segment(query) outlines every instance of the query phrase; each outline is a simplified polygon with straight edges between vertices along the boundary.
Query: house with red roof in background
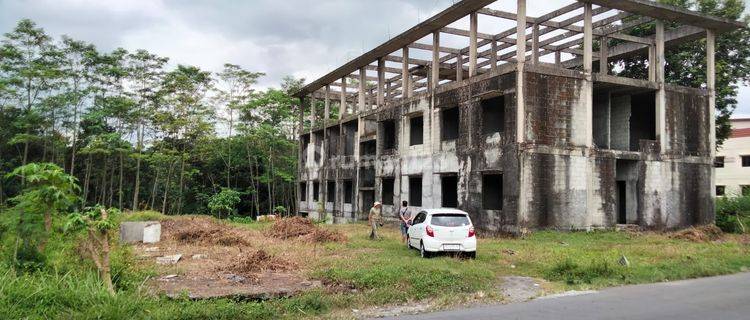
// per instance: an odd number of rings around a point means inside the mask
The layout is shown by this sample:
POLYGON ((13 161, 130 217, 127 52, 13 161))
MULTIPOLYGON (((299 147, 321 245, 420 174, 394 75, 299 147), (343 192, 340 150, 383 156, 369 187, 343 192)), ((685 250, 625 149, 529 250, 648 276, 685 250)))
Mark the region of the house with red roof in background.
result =
POLYGON ((716 192, 716 196, 735 195, 750 195, 750 118, 738 118, 730 120, 732 127, 732 133, 729 139, 725 140, 723 144, 717 152, 717 156, 715 160, 716 192))

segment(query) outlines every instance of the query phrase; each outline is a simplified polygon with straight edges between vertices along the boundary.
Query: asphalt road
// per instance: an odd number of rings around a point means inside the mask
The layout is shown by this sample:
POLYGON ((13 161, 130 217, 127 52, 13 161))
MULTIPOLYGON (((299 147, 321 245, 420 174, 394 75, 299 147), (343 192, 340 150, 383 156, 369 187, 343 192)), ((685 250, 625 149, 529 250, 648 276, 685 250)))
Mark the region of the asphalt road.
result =
POLYGON ((480 307, 410 316, 403 316, 395 319, 563 319, 585 320, 590 319, 721 319, 727 320, 738 319, 750 319, 750 272, 733 275, 653 284, 618 287, 581 295, 543 298, 521 303, 480 307))

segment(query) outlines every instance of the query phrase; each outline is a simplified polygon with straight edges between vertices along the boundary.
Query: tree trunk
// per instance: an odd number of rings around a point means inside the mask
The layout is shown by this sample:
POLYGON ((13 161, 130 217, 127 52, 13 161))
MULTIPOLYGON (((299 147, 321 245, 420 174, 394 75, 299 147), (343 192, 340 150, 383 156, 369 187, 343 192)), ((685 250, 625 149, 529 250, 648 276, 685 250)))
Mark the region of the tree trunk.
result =
POLYGON ((151 195, 149 197, 149 208, 154 211, 154 208, 156 196, 157 185, 160 172, 157 168, 153 183, 151 195))
POLYGON ((136 167, 136 173, 133 192, 134 194, 133 199, 132 210, 137 212, 138 208, 140 183, 141 156, 143 140, 143 125, 141 121, 138 128, 137 148, 136 167))
POLYGON ((78 114, 79 104, 77 103, 74 109, 74 122, 72 138, 71 155, 71 160, 70 175, 74 177, 76 158, 77 140, 78 118, 78 114))
POLYGON ((109 174, 110 179, 109 180, 109 189, 108 187, 109 195, 107 205, 107 207, 112 207, 113 200, 115 191, 115 186, 114 188, 117 167, 113 158, 108 161, 111 163, 111 171, 109 174))
POLYGON ((166 214, 166 206, 171 179, 172 174, 174 165, 174 161, 170 163, 170 165, 165 184, 165 189, 163 197, 162 210, 160 211, 164 214, 166 214))
POLYGON ((84 184, 83 197, 84 203, 88 201, 88 196, 90 179, 91 163, 91 156, 89 153, 86 165, 85 174, 84 184))
POLYGON ((273 151, 272 147, 269 147, 269 180, 267 184, 268 190, 269 215, 270 214, 274 214, 273 207, 273 202, 274 200, 272 187, 274 179, 273 176, 273 163, 272 161, 273 151))
POLYGON ((180 178, 179 181, 179 194, 177 208, 177 214, 181 214, 183 201, 184 179, 185 158, 185 154, 181 154, 180 178))
POLYGON ((123 153, 124 152, 120 151, 120 159, 119 176, 118 197, 118 207, 122 212, 123 206, 123 178, 124 158, 123 153))

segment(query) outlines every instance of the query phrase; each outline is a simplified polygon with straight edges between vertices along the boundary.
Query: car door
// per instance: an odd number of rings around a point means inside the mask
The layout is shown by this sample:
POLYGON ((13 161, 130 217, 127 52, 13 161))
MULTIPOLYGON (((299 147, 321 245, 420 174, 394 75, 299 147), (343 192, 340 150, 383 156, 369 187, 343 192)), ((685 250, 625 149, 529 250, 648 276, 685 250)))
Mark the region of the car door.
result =
POLYGON ((409 237, 410 243, 411 241, 412 246, 416 246, 419 242, 423 236, 424 230, 424 222, 426 219, 426 212, 422 211, 416 215, 412 225, 408 231, 409 237))

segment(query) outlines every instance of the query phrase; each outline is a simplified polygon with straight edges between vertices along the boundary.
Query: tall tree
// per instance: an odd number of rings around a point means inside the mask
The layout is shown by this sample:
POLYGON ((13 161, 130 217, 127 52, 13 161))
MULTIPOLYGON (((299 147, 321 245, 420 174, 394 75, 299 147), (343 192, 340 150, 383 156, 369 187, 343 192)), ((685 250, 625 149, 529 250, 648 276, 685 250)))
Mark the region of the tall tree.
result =
POLYGON ((131 86, 137 105, 134 111, 134 115, 133 119, 136 125, 136 163, 135 178, 133 190, 133 196, 132 209, 137 210, 139 206, 139 202, 141 175, 141 165, 147 119, 155 112, 157 105, 159 88, 164 74, 164 66, 168 62, 168 58, 160 57, 145 50, 139 50, 128 56, 128 70, 130 74, 131 86))
MULTIPOLYGON (((731 125, 729 120, 737 104, 738 84, 750 84, 750 44, 750 29, 743 28, 733 31, 719 34, 716 39, 716 130, 717 146, 731 135, 731 125)), ((706 87, 706 43, 703 39, 681 45, 665 53, 666 62, 665 77, 667 82, 690 87, 706 87)), ((741 0, 658 0, 661 2, 733 20, 742 20, 750 23, 750 16, 743 14, 747 5, 741 0)), ((648 60, 642 56, 621 60, 622 66, 618 74, 624 76, 638 78, 647 78, 648 72, 648 60)), ((630 33, 639 36, 650 35, 654 33, 655 28, 654 23, 649 23, 633 29, 630 33)))
MULTIPOLYGON (((263 73, 252 72, 242 69, 240 66, 232 64, 225 64, 223 71, 217 74, 219 81, 215 87, 216 93, 216 101, 223 107, 226 114, 224 119, 227 125, 228 137, 232 137, 234 133, 235 119, 235 114, 240 108, 248 103, 252 97, 254 92, 253 87, 257 82, 258 78, 264 75, 263 73)), ((230 138, 223 145, 227 147, 222 150, 221 154, 226 167, 226 187, 231 189, 232 151, 233 144, 230 138)))
POLYGON ((5 79, 4 86, 11 87, 4 90, 7 94, 12 94, 11 101, 11 106, 22 110, 21 115, 14 124, 21 128, 21 132, 13 137, 10 143, 23 145, 22 158, 22 165, 28 164, 28 160, 30 144, 41 139, 38 135, 43 114, 42 104, 51 94, 58 85, 58 81, 62 75, 60 68, 60 52, 51 39, 42 28, 38 28, 35 23, 25 18, 19 22, 12 32, 5 34, 0 52, 0 67, 3 71, 5 79))

